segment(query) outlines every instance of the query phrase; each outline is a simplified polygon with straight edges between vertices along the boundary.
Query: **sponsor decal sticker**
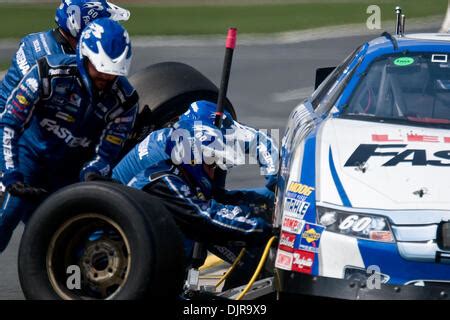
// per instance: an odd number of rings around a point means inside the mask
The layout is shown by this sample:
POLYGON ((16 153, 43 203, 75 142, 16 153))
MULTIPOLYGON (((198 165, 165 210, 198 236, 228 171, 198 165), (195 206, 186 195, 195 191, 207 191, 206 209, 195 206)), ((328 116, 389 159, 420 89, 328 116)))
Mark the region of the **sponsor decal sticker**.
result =
POLYGON ((26 119, 20 112, 15 109, 12 109, 12 114, 18 118, 22 121, 25 121, 26 119))
POLYGON ((401 142, 404 140, 400 139, 393 139, 387 134, 372 134, 372 141, 375 142, 401 142))
POLYGON ((288 252, 292 252, 294 248, 294 244, 297 236, 294 234, 282 231, 280 236, 279 247, 281 249, 288 252))
POLYGON ((105 139, 109 142, 116 145, 121 145, 123 141, 124 140, 116 136, 112 135, 107 135, 105 139))
POLYGON ((290 271, 292 268, 293 257, 292 253, 287 252, 280 250, 278 250, 276 259, 275 266, 277 268, 286 270, 290 271))
POLYGON ((290 197, 291 195, 288 194, 292 194, 292 197, 299 199, 310 196, 314 190, 314 188, 297 182, 291 182, 288 188, 287 193, 290 197))
POLYGON ((415 60, 413 58, 409 57, 401 57, 394 60, 394 64, 397 66, 407 66, 413 64, 415 60))
POLYGON ((20 112, 25 111, 23 110, 27 107, 20 104, 16 101, 12 101, 12 104, 15 108, 12 110, 16 109, 15 110, 20 112))
POLYGON ((119 123, 128 123, 133 121, 133 116, 128 116, 130 117, 119 117, 115 119, 114 118, 114 123, 118 124, 119 123))
POLYGON ((77 137, 73 135, 71 131, 66 128, 62 127, 54 120, 45 118, 40 123, 41 127, 54 134, 65 142, 67 146, 75 148, 78 147, 88 147, 92 143, 88 138, 84 137, 77 137))
POLYGON ((439 137, 435 136, 422 135, 416 134, 410 133, 412 134, 408 134, 407 137, 408 142, 439 142, 439 137))
POLYGON ((27 73, 30 68, 30 67, 27 60, 24 49, 24 43, 22 43, 19 49, 16 54, 16 62, 19 68, 23 75, 24 75, 27 73))
POLYGON ((285 197, 284 212, 292 215, 297 216, 300 218, 303 218, 307 211, 310 206, 309 202, 304 201, 289 197, 285 197))
POLYGON ((360 144, 357 148, 345 163, 344 167, 357 167, 363 163, 367 163, 369 159, 376 157, 388 160, 381 165, 384 167, 393 167, 402 163, 411 165, 412 166, 450 166, 450 150, 442 150, 435 152, 431 155, 429 150, 423 149, 408 149, 408 144, 360 144))
POLYGON ((405 139, 401 137, 393 138, 394 137, 387 135, 389 134, 372 134, 372 141, 375 142, 428 142, 432 143, 441 142, 447 143, 449 138, 445 137, 444 138, 437 136, 432 136, 428 135, 418 134, 412 132, 407 134, 406 139, 405 139))
POLYGON ((39 53, 41 51, 41 47, 39 41, 40 40, 34 40, 33 43, 34 49, 36 53, 39 53))
POLYGON ((68 69, 50 69, 49 71, 49 75, 53 76, 64 75, 68 75, 70 74, 70 70, 68 69))
POLYGON ((8 169, 13 169, 15 168, 13 158, 12 145, 12 141, 15 137, 15 131, 9 127, 5 126, 4 128, 3 139, 3 153, 5 164, 5 168, 8 169))
POLYGON ((305 223, 305 225, 302 232, 300 240, 299 248, 310 251, 314 252, 318 252, 321 236, 323 232, 325 229, 325 227, 318 225, 310 223, 305 223))
POLYGON ((71 123, 75 122, 75 117, 70 115, 66 113, 61 112, 57 112, 55 116, 56 117, 63 120, 68 122, 71 123))
POLYGON ((16 95, 16 97, 18 101, 21 105, 25 107, 29 105, 29 101, 21 94, 17 94, 19 95, 16 95))
POLYGON ((312 274, 312 269, 315 259, 315 254, 312 252, 301 250, 295 250, 293 254, 292 269, 292 271, 309 274, 312 274))
POLYGON ((39 85, 38 86, 38 81, 34 78, 28 78, 25 83, 27 87, 32 91, 30 92, 36 93, 38 89, 39 85))
POLYGON ((291 233, 300 234, 302 230, 305 223, 304 221, 299 219, 287 216, 283 218, 282 229, 284 231, 290 232, 291 233))

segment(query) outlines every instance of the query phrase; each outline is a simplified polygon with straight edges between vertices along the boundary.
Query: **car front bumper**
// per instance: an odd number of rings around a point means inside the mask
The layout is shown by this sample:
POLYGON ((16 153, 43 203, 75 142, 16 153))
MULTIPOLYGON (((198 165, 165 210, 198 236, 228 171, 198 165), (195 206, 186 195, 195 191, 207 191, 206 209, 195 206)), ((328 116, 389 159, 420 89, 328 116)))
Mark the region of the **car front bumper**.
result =
POLYGON ((406 285, 408 286, 381 284, 376 288, 370 289, 365 281, 347 280, 316 276, 276 269, 276 274, 274 283, 279 294, 280 299, 290 299, 305 296, 310 296, 351 300, 450 300, 450 285, 436 284, 421 286, 406 285))

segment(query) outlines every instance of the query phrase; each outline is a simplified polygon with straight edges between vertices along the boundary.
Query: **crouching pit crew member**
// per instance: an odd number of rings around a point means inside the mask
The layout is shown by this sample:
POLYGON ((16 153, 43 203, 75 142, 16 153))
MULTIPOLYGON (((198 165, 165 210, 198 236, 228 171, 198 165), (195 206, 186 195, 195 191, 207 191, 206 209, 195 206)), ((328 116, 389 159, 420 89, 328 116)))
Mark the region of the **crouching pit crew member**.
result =
POLYGON ((274 203, 273 189, 276 181, 278 151, 271 138, 260 131, 234 121, 229 113, 225 112, 222 127, 219 131, 214 125, 216 105, 205 101, 199 101, 192 104, 187 112, 171 127, 152 132, 139 144, 126 155, 114 169, 112 178, 122 183, 149 193, 159 198, 166 206, 185 235, 185 252, 187 257, 191 257, 194 241, 205 243, 210 251, 230 263, 235 259, 243 245, 251 248, 242 260, 241 271, 235 273, 240 275, 238 282, 247 282, 259 258, 263 246, 271 236, 271 219, 274 203), (219 186, 220 193, 213 195, 216 167, 227 170, 236 165, 243 164, 240 157, 253 152, 267 183, 264 188, 227 191, 223 185, 219 186))

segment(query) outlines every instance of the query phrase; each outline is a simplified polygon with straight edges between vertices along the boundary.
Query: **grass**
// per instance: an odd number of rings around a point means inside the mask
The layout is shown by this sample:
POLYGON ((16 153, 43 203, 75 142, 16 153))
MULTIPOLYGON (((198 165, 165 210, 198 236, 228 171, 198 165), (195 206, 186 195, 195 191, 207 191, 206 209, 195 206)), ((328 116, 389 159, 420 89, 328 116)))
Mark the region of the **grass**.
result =
POLYGON ((3 70, 7 70, 5 69, 9 68, 10 64, 10 61, 2 60, 0 60, 0 73, 3 70))
MULTIPOLYGON (((195 5, 186 6, 160 5, 122 5, 132 11, 132 18, 124 24, 129 31, 131 35, 188 35, 223 34, 228 27, 233 26, 237 27, 240 33, 261 33, 278 32, 352 23, 359 23, 364 24, 369 15, 365 12, 369 3, 365 0, 357 1, 302 3, 291 4, 199 6, 195 5)), ((55 5, 24 5, 6 4, 0 6, 0 38, 19 38, 26 34, 43 30, 53 27, 55 5)), ((382 21, 395 19, 393 11, 396 4, 400 4, 409 18, 414 18, 445 14, 447 7, 447 0, 434 0, 425 2, 421 0, 396 0, 388 1, 384 0, 379 2, 382 12, 382 21)))

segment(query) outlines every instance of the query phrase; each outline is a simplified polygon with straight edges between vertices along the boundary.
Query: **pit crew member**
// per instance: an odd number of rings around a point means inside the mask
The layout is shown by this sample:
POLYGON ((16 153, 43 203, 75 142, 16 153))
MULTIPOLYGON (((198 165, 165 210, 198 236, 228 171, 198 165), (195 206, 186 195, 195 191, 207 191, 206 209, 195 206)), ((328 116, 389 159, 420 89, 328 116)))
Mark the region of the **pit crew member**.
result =
MULTIPOLYGON (((216 105, 205 101, 199 101, 192 104, 188 110, 172 128, 166 128, 153 132, 144 140, 128 153, 114 169, 112 178, 124 184, 147 192, 156 196, 164 202, 187 238, 185 247, 186 255, 190 256, 193 240, 208 244, 208 250, 230 262, 235 259, 240 249, 236 242, 244 243, 259 250, 271 234, 270 222, 274 200, 273 188, 276 181, 278 151, 272 139, 263 132, 241 124, 233 120, 230 114, 225 113, 221 130, 213 127, 216 105), (265 188, 227 191, 222 185, 213 196, 216 166, 225 171, 238 164, 243 164, 241 156, 255 155, 267 182, 265 188)), ((249 250, 248 258, 254 263, 260 256, 254 251, 249 250)), ((254 271, 254 267, 247 264, 248 273, 254 271)))
POLYGON ((14 91, 23 77, 35 64, 38 59, 44 56, 54 54, 74 54, 76 46, 82 31, 88 23, 96 19, 107 17, 117 21, 129 19, 130 12, 104 0, 91 1, 85 0, 62 0, 60 6, 56 9, 55 21, 58 26, 54 29, 42 32, 30 34, 24 37, 21 41, 18 50, 13 57, 11 65, 0 84, 0 112, 3 111, 6 102, 12 91, 14 91))
POLYGON ((0 214, 0 253, 6 248, 14 229, 21 219, 25 221, 42 200, 42 196, 70 183, 89 180, 92 175, 108 176, 133 126, 138 108, 138 95, 125 77, 128 73, 132 56, 130 39, 125 29, 117 22, 107 18, 100 18, 89 24, 82 33, 76 55, 55 55, 43 57, 26 74, 12 93, 6 103, 5 109, 0 116, 0 139, 3 143, 0 155, 0 164, 4 174, 2 181, 7 191, 0 214))

